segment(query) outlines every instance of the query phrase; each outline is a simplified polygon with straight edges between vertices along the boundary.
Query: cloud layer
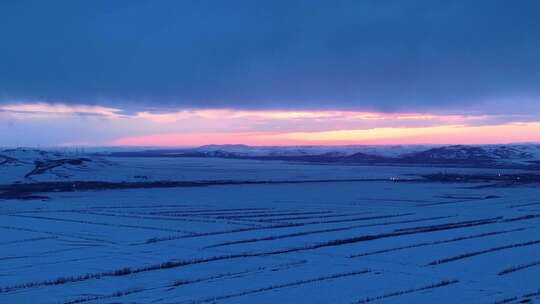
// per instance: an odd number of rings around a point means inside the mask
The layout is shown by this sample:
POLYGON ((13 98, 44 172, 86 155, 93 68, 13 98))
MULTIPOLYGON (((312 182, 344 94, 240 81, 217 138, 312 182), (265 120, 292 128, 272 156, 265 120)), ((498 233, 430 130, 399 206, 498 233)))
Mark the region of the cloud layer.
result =
POLYGON ((540 123, 535 115, 445 115, 429 113, 394 113, 326 110, 308 111, 209 109, 189 109, 173 112, 150 112, 146 111, 127 113, 116 108, 95 106, 36 104, 14 104, 0 105, 0 132, 1 144, 11 146, 104 145, 183 146, 225 143, 239 143, 255 145, 369 144, 456 143, 499 143, 540 141, 540 123))
POLYGON ((147 111, 175 111, 180 108, 220 109, 345 110, 387 112, 432 112, 476 115, 506 113, 539 115, 540 71, 540 2, 534 0, 512 1, 497 0, 455 1, 422 0, 418 1, 294 0, 260 1, 239 0, 227 1, 191 0, 69 1, 9 0, 0 2, 1 37, 0 60, 0 102, 59 102, 65 104, 88 104, 122 109, 125 113, 147 111))

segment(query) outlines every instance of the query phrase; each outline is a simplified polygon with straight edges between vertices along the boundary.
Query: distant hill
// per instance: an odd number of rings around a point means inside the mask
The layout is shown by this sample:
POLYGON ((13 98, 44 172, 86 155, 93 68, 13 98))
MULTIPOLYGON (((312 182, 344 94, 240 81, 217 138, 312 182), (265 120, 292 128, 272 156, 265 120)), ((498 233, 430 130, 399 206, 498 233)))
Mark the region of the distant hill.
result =
POLYGON ((292 146, 282 147, 270 146, 266 147, 241 145, 207 145, 196 148, 182 149, 152 149, 140 151, 111 152, 105 155, 116 157, 208 157, 246 159, 296 161, 311 162, 342 163, 371 164, 410 164, 443 165, 492 166, 516 166, 529 168, 540 166, 540 145, 517 144, 515 145, 465 145, 431 146, 402 145, 396 146, 292 146))

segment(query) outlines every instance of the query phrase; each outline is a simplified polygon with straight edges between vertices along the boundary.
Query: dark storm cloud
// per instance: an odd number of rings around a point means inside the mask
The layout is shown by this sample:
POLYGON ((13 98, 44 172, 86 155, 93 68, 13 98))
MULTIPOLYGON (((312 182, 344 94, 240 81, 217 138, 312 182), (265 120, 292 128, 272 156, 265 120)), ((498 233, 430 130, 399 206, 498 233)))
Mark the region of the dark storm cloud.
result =
POLYGON ((361 1, 317 0, 231 1, 165 1, 43 1, 5 0, 0 3, 0 102, 39 101, 116 106, 129 110, 142 107, 162 110, 175 107, 356 109, 389 111, 452 110, 474 104, 477 111, 490 112, 502 100, 511 105, 513 99, 519 100, 520 107, 510 106, 514 112, 534 106, 540 93, 540 1, 479 0, 475 1, 361 1))

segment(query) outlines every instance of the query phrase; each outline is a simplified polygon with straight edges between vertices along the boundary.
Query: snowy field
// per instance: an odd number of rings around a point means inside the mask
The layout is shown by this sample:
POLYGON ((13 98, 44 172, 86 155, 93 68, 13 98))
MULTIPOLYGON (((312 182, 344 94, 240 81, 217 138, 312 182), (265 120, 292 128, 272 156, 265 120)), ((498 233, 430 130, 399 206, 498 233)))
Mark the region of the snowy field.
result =
POLYGON ((395 182, 391 178, 404 178, 432 172, 498 172, 494 169, 462 169, 415 167, 381 167, 288 163, 284 162, 201 158, 96 158, 73 165, 64 164, 27 176, 39 154, 19 151, 10 156, 17 160, 3 162, 0 174, 2 184, 68 180, 129 181, 176 180, 195 181, 208 180, 325 181, 304 183, 216 185, 204 187, 57 192, 45 193, 50 199, 0 200, 0 303, 372 303, 522 303, 540 301, 540 191, 537 184, 512 187, 482 187, 478 184, 395 182), (362 181, 345 181, 348 179, 374 179, 362 181))

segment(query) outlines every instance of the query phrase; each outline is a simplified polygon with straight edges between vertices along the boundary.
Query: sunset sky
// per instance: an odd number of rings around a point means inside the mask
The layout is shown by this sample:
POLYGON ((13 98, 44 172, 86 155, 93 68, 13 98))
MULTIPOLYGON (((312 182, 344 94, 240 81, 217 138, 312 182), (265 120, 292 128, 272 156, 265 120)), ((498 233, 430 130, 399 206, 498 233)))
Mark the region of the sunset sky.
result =
POLYGON ((189 146, 232 143, 257 145, 426 144, 540 142, 540 1, 506 1, 501 0, 453 1, 421 0, 417 1, 319 0, 228 1, 222 0, 42 1, 0 1, 0 146, 128 145, 133 146, 189 146))

